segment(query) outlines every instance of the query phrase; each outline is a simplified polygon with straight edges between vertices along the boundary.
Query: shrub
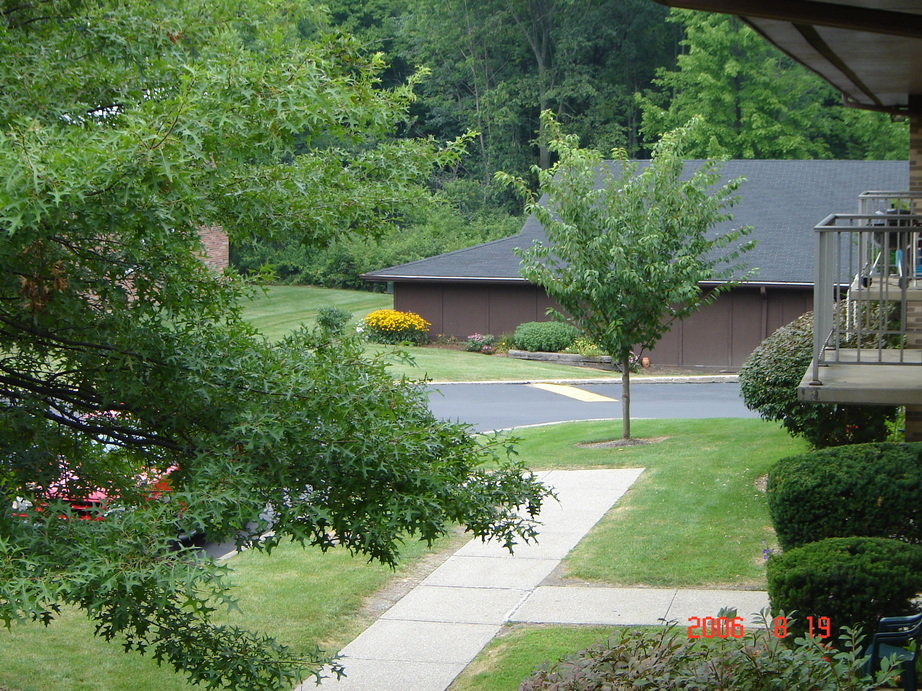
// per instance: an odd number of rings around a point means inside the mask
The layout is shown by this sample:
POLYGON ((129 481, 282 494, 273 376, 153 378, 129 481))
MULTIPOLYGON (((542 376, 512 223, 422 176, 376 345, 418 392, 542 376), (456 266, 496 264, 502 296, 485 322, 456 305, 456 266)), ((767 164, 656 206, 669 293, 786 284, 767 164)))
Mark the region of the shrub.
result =
POLYGON ((864 536, 894 538, 913 543, 922 543, 922 443, 875 443, 831 448, 781 459, 772 468, 768 476, 767 499, 776 534, 782 547, 788 549, 829 537, 864 536))
POLYGON ((803 633, 805 617, 829 617, 833 627, 853 626, 868 634, 873 632, 880 617, 906 615, 919 611, 913 600, 922 589, 922 546, 884 538, 860 537, 842 537, 813 542, 771 557, 767 565, 768 591, 773 611, 797 612, 799 620, 792 625, 792 633, 803 633))
POLYGON ((476 333, 467 337, 465 344, 465 350, 469 352, 477 352, 485 354, 493 354, 496 350, 496 340, 494 336, 489 334, 482 334, 476 333))
POLYGON ((378 343, 393 344, 409 343, 420 344, 428 342, 428 331, 431 324, 416 313, 387 309, 372 311, 362 320, 370 339, 378 343))
POLYGON ((346 325, 352 317, 352 314, 346 310, 335 306, 323 306, 318 311, 316 321, 321 330, 330 335, 338 336, 343 334, 346 325))
POLYGON ((513 335, 506 333, 499 336, 495 344, 496 353, 505 353, 514 347, 513 335))
POLYGON ((812 360, 813 314, 808 313, 777 330, 755 349, 741 369, 739 375, 740 388, 746 407, 758 412, 762 418, 780 422, 792 436, 802 436, 815 448, 886 440, 888 433, 887 423, 895 417, 897 409, 892 407, 845 405, 822 403, 803 403, 797 400, 796 389, 812 360))
POLYGON ((582 336, 577 336, 571 345, 566 348, 566 352, 571 353, 578 354, 584 357, 597 357, 605 354, 600 347, 587 338, 582 336))
POLYGON ((764 626, 748 631, 740 638, 718 638, 705 641, 689 639, 685 629, 674 625, 659 629, 627 629, 606 641, 579 652, 557 663, 540 668, 520 685, 520 691, 583 691, 587 689, 608 689, 615 691, 634 689, 676 690, 683 689, 720 689, 724 691, 755 691, 763 689, 809 689, 813 691, 859 691, 893 682, 898 674, 887 665, 872 679, 861 673, 860 637, 849 631, 840 638, 841 651, 835 652, 817 638, 798 638, 788 645, 764 626))
POLYGON ((513 341, 516 348, 528 351, 558 352, 570 346, 578 335, 577 329, 561 322, 550 321, 548 322, 528 322, 520 324, 515 330, 513 337, 513 341))

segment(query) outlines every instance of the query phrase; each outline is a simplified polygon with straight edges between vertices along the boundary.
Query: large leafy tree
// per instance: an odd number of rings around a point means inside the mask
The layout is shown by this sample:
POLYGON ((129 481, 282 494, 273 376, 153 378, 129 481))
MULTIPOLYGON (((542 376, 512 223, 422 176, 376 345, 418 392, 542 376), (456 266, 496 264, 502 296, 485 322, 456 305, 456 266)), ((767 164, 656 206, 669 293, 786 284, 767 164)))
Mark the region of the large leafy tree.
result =
POLYGON ((673 9, 668 20, 685 28, 684 53, 678 56, 676 69, 660 68, 651 88, 639 99, 643 114, 643 132, 648 141, 654 141, 663 133, 682 125, 695 115, 703 116, 705 125, 689 139, 687 154, 692 157, 763 158, 810 158, 881 159, 906 157, 906 123, 893 123, 887 115, 834 106, 842 100, 831 86, 768 44, 736 17, 673 9))
POLYGON ((411 85, 379 90, 380 57, 365 57, 353 39, 325 32, 323 18, 285 0, 53 0, 46 2, 2 0, 0 7, 0 439, 0 619, 53 621, 63 604, 83 608, 106 638, 121 636, 126 648, 150 653, 210 687, 289 688, 305 664, 271 639, 211 623, 210 614, 229 596, 220 568, 186 551, 173 551, 174 535, 193 531, 267 549, 282 540, 346 549, 391 563, 407 535, 431 541, 452 522, 510 545, 534 535, 527 511, 538 508, 544 492, 528 472, 505 458, 499 442, 475 443, 463 428, 433 420, 420 390, 407 382, 393 382, 380 362, 366 360, 357 344, 320 332, 295 334, 278 345, 268 344, 241 321, 237 307, 244 288, 231 276, 212 276, 200 262, 199 226, 220 223, 234 238, 295 236, 316 244, 346 231, 380 232, 399 216, 435 166, 455 161, 462 141, 440 149, 431 141, 395 138, 413 98, 411 85), (81 497, 100 487, 120 509, 99 520, 79 520, 59 498, 81 497), (152 497, 147 483, 170 470, 171 492, 152 497), (270 515, 275 533, 260 540, 254 536, 270 515), (498 470, 486 471, 483 464, 499 457, 498 470))
POLYGON ((544 227, 547 239, 521 251, 523 277, 541 286, 563 309, 552 314, 575 325, 622 366, 623 439, 630 439, 630 372, 635 348, 650 348, 670 329, 674 321, 686 317, 733 286, 743 273, 740 256, 752 246, 744 237, 752 229, 742 228, 721 234, 713 232, 713 225, 730 217, 726 212, 741 179, 719 186, 719 165, 707 161, 685 178, 683 146, 701 123, 697 121, 664 136, 654 149, 652 158, 644 168, 628 160, 624 150, 614 152, 615 161, 606 162, 596 150, 580 148, 577 137, 563 134, 549 113, 544 113, 545 124, 554 134, 550 145, 560 160, 548 170, 538 170, 539 194, 531 194, 523 180, 500 174, 502 180, 517 187, 527 198, 526 212, 535 215, 544 227), (713 288, 703 289, 703 282, 716 282, 713 288))
POLYGON ((420 119, 416 126, 428 132, 457 132, 473 126, 479 133, 472 156, 465 160, 465 173, 489 186, 494 171, 501 169, 525 174, 534 162, 545 168, 551 163, 551 154, 539 115, 544 109, 552 110, 563 124, 583 137, 591 146, 599 142, 617 142, 635 153, 638 146, 639 111, 633 99, 634 92, 647 87, 657 67, 673 64, 678 31, 664 22, 665 8, 643 0, 528 0, 408 0, 400 21, 396 48, 408 63, 426 65, 433 72, 420 89, 420 119))

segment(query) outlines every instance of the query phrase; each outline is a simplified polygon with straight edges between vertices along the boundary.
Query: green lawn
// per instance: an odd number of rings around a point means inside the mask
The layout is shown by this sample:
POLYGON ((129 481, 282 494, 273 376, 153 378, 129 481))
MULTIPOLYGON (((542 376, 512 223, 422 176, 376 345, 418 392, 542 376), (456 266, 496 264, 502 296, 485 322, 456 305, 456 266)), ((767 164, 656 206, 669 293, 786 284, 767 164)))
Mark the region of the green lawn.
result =
MULTIPOLYGON (((421 543, 409 543, 404 550, 404 560, 396 573, 385 567, 334 549, 323 555, 316 549, 304 550, 290 543, 276 548, 270 556, 252 551, 231 558, 233 582, 240 609, 221 616, 224 622, 271 634, 300 654, 307 654, 318 644, 330 651, 336 651, 365 628, 371 620, 361 611, 366 598, 394 579, 406 576, 427 550, 421 543)), ((174 691, 192 689, 182 676, 138 654, 125 654, 117 643, 106 643, 93 635, 93 626, 78 611, 69 609, 47 629, 37 624, 13 625, 12 630, 0 632, 0 689, 22 691, 174 691)), ((463 540, 456 537, 444 539, 438 549, 456 550, 463 540)))
MULTIPOLYGON (((604 378, 620 377, 620 373, 609 371, 515 359, 500 355, 487 355, 427 346, 406 349, 412 359, 412 363, 396 362, 389 367, 395 376, 405 376, 412 379, 427 379, 444 382, 487 381, 523 381, 604 378)), ((388 347, 371 344, 368 350, 380 352, 388 347)))
MULTIPOLYGON (((437 381, 468 381, 557 379, 576 378, 608 378, 621 375, 608 371, 512 359, 501 356, 491 356, 435 347, 412 347, 407 349, 415 361, 412 365, 397 361, 390 367, 395 377, 406 376, 412 379, 431 379, 437 381)), ((355 323, 374 309, 392 308, 392 297, 386 294, 302 286, 271 286, 243 307, 243 316, 268 338, 274 340, 303 325, 312 326, 318 310, 325 306, 335 306, 353 312, 355 323)), ((390 348, 373 344, 368 346, 371 352, 381 352, 390 348)))
POLYGON ((754 484, 778 458, 805 450, 805 444, 788 436, 778 425, 755 419, 728 419, 720 420, 638 420, 633 423, 634 437, 666 439, 641 446, 609 448, 578 448, 576 444, 614 438, 618 436, 613 422, 573 423, 520 431, 519 455, 533 468, 637 467, 647 468, 629 492, 565 560, 566 577, 617 585, 749 587, 765 588, 763 550, 776 545, 764 495, 754 484))
POLYGON ((547 660, 555 660, 569 653, 586 648, 609 636, 613 629, 609 627, 571 627, 528 625, 512 625, 504 628, 468 666, 450 687, 450 691, 515 691, 523 679, 530 675, 533 670, 547 660))
POLYGON ((327 306, 335 306, 353 313, 356 322, 373 310, 392 308, 392 295, 364 291, 331 289, 308 286, 268 286, 264 290, 259 290, 253 300, 246 302, 243 308, 243 316, 270 340, 277 340, 289 332, 303 325, 313 326, 319 308, 327 306))
MULTIPOLYGON (((646 469, 632 488, 565 560, 563 577, 614 585, 738 588, 765 588, 763 549, 776 547, 763 493, 755 485, 776 459, 805 449, 805 443, 792 439, 776 425, 758 420, 638 420, 633 423, 636 438, 667 438, 654 444, 617 448, 579 448, 576 444, 611 439, 618 432, 611 423, 576 423, 520 430, 519 453, 534 468, 642 467, 646 469)), ((451 687, 452 691, 513 691, 536 666, 587 647, 613 633, 616 627, 508 626, 483 650, 451 687)))

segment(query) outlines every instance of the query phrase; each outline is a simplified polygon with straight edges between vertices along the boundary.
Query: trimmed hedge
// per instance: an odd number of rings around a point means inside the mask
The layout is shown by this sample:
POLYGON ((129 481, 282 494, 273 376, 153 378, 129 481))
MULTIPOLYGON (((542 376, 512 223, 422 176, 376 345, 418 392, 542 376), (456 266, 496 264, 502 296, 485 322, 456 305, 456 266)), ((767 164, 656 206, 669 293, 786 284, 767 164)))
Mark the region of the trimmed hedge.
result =
POLYGON ((818 448, 886 440, 888 433, 887 422, 896 418, 897 408, 882 406, 841 405, 826 403, 803 403, 797 400, 796 389, 812 360, 813 314, 809 312, 777 330, 753 351, 739 372, 740 389, 746 406, 758 412, 762 418, 780 422, 792 436, 802 436, 813 446, 818 448))
POLYGON ((578 336, 578 331, 575 327, 559 322, 550 321, 546 322, 528 322, 520 324, 515 330, 513 337, 513 341, 515 348, 532 352, 540 351, 545 352, 559 352, 570 346, 578 336))
POLYGON ((786 550, 829 537, 864 536, 893 538, 922 545, 922 443, 874 443, 831 448, 781 459, 771 469, 768 476, 767 501, 779 543, 786 550))
POLYGON ((860 628, 866 635, 873 632, 880 617, 912 614, 919 610, 912 602, 922 588, 922 546, 884 538, 847 537, 827 539, 807 544, 770 558, 767 565, 768 591, 773 612, 796 613, 791 621, 790 631, 798 635, 806 631, 806 617, 829 617, 834 631, 849 626, 860 628))

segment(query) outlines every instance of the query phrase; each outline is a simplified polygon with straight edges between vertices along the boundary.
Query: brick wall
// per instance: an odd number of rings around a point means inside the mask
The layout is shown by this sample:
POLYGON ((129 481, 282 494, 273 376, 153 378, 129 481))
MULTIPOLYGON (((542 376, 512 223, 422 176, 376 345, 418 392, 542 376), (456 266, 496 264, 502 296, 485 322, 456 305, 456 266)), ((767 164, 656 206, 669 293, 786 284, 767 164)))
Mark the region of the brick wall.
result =
POLYGON ((220 273, 229 266, 229 240, 221 225, 204 225, 199 228, 199 233, 204 250, 203 262, 211 269, 220 273))

